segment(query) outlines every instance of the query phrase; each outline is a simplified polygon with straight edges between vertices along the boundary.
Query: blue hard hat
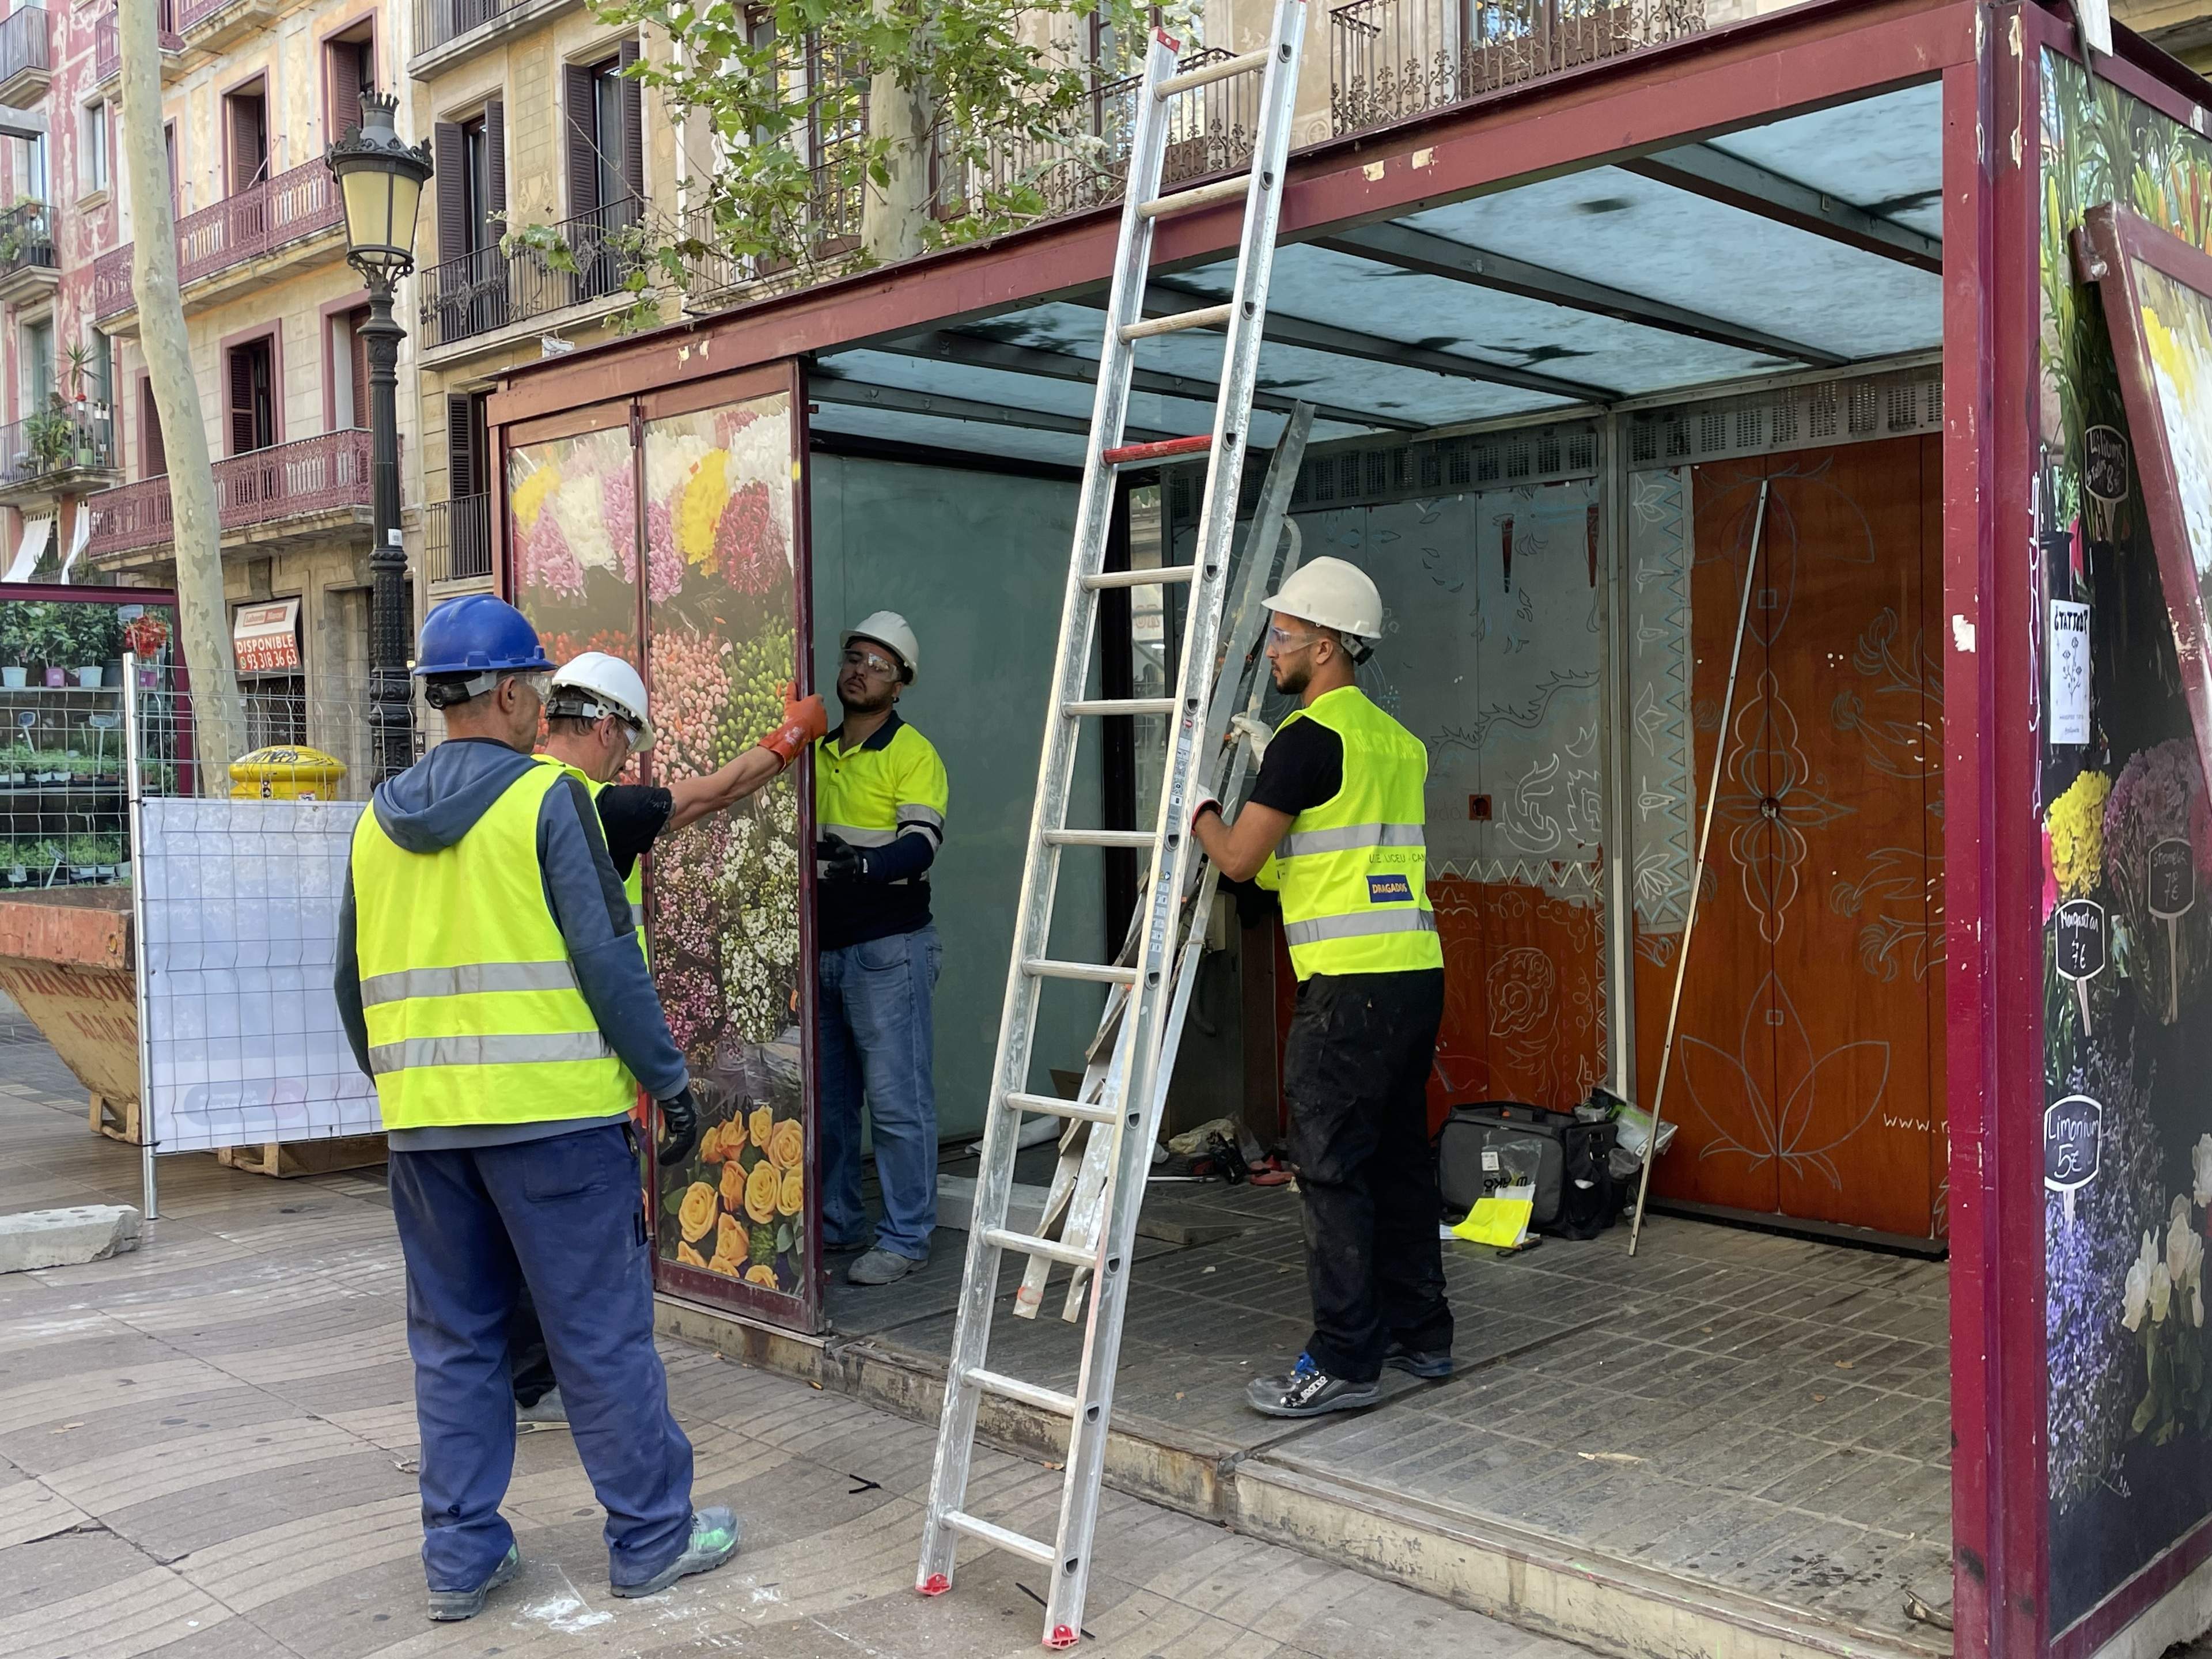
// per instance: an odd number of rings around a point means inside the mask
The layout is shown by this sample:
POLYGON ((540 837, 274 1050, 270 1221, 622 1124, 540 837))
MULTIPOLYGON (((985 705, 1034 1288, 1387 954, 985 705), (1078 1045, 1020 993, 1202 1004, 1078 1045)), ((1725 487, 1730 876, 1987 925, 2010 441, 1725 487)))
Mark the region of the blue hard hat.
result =
POLYGON ((413 675, 417 678, 498 672, 526 672, 552 670, 555 665, 545 655, 535 629, 515 607, 489 593, 473 593, 447 600, 431 610, 422 626, 413 675))

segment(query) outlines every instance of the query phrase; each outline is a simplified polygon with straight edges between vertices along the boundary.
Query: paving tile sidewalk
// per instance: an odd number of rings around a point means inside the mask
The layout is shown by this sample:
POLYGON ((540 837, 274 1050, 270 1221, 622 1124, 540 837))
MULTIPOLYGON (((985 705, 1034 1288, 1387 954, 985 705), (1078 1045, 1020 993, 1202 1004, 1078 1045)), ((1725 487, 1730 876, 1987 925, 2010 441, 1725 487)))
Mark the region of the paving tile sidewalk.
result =
MULTIPOLYGON (((1018 1656, 1038 1651, 1037 1572, 1000 1554, 975 1553, 951 1597, 924 1602, 910 1589, 933 1437, 927 1429, 672 1341, 665 1346, 676 1411, 697 1446, 699 1501, 732 1504, 747 1521, 748 1547, 732 1566, 643 1603, 606 1594, 600 1516, 564 1433, 525 1436, 507 1508, 531 1565, 477 1621, 434 1627, 422 1619, 411 1380, 404 1340, 404 1275, 381 1183, 356 1176, 275 1182, 188 1155, 161 1163, 161 1211, 140 1253, 112 1262, 0 1278, 0 1652, 14 1659, 426 1659, 438 1655, 566 1656, 1018 1656)), ((1376 1651, 1467 1659, 1574 1659, 1580 1650, 1111 1492, 1106 1496, 1084 1650, 1130 1659, 1344 1659, 1376 1651)), ((0 1211, 137 1198, 137 1155, 86 1132, 82 1091, 42 1043, 0 1040, 0 1211)), ((985 1451, 976 1477, 992 1512, 1047 1532, 1058 1500, 1055 1474, 985 1451)))

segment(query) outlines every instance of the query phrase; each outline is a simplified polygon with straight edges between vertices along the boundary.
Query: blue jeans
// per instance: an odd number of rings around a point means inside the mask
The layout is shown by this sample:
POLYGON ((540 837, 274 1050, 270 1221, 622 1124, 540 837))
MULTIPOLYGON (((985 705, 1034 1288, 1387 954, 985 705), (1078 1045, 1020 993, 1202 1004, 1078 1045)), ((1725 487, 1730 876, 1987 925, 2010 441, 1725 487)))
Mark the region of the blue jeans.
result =
POLYGON ((823 1232, 826 1244, 857 1243, 867 1224, 861 1198, 860 1116, 864 1094, 871 1113, 874 1152, 885 1212, 876 1237, 877 1247, 915 1261, 925 1260, 935 1224, 938 1129, 934 1101, 932 998, 942 950, 933 925, 820 954, 817 1011, 823 1232))
POLYGON ((629 1585, 652 1577, 688 1547, 693 1450, 668 1407, 665 1372, 653 1345, 650 1252, 642 1215, 638 1164, 626 1125, 609 1124, 513 1146, 391 1154, 388 1183, 407 1269, 408 1340, 415 1364, 426 1578, 431 1589, 474 1589, 499 1565, 515 1540, 500 1510, 512 1473, 516 1431, 508 1347, 508 1325, 520 1289, 527 1283, 559 1380, 577 1452, 605 1513, 611 1583, 629 1585))

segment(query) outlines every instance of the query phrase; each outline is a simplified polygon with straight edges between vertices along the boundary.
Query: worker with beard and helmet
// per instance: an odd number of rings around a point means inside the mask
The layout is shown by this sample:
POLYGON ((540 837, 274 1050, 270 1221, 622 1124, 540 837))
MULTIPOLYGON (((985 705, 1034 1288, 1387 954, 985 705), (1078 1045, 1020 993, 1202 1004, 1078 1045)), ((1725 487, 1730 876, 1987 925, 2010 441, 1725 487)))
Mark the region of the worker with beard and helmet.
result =
POLYGON ((860 1286, 893 1284, 926 1263, 936 1217, 937 1134, 931 1001, 941 958, 927 873, 944 841, 947 775, 934 747, 896 710, 918 666, 919 642, 902 616, 878 611, 844 634, 836 683, 842 723, 815 744, 819 1090, 823 1234, 828 1252, 860 1251, 847 1278, 860 1286), (861 1199, 860 1144, 862 1098, 867 1104, 884 1213, 871 1240, 861 1199))

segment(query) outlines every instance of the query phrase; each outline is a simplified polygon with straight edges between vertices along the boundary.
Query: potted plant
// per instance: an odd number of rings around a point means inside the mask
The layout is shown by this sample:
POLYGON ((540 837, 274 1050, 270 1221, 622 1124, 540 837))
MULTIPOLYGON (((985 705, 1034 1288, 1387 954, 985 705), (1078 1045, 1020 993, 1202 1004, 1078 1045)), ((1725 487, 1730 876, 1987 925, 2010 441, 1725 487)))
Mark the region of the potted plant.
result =
POLYGON ((49 409, 28 418, 23 422, 27 449, 28 471, 32 476, 43 476, 68 469, 74 462, 77 427, 58 392, 49 394, 49 409))
POLYGON ((21 636, 21 651, 26 663, 43 665, 43 683, 51 689, 64 685, 67 661, 71 647, 65 618, 59 614, 65 607, 59 602, 24 602, 15 607, 15 619, 21 636))
POLYGON ((70 399, 80 406, 86 402, 85 377, 96 358, 91 347, 81 341, 68 343, 63 349, 67 369, 70 399))
POLYGON ((50 886, 54 884, 62 866, 62 848, 57 842, 51 840, 40 840, 34 844, 31 859, 27 867, 33 886, 50 886))
POLYGON ((24 607, 20 602, 0 607, 0 688, 21 689, 26 685, 27 675, 24 635, 19 621, 20 613, 24 607))
POLYGON ((90 882, 95 879, 101 850, 98 838, 91 836, 79 836, 70 838, 67 849, 69 872, 71 881, 90 882))
POLYGON ((101 685, 105 664, 112 658, 119 658, 120 629, 112 607, 102 603, 87 602, 70 606, 74 614, 66 620, 71 659, 80 688, 94 689, 101 685))

